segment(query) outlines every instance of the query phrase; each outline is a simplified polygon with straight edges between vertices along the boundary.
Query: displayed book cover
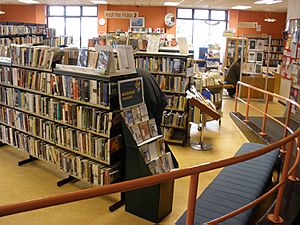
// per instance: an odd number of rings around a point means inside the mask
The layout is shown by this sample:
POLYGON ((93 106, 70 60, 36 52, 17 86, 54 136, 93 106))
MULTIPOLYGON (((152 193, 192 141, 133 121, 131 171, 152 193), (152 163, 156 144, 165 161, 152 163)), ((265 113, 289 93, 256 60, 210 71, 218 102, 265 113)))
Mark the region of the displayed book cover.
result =
POLYGON ((98 52, 93 51, 89 51, 88 54, 88 62, 87 67, 92 68, 96 68, 98 59, 98 52))
POLYGON ((128 110, 124 110, 122 114, 126 124, 129 126, 132 126, 134 124, 133 115, 131 109, 126 109, 128 110))
POLYGON ((78 57, 77 66, 86 67, 87 67, 88 61, 88 49, 86 48, 81 48, 83 49, 79 49, 78 57))
POLYGON ((109 67, 110 55, 110 51, 108 50, 99 50, 99 52, 97 64, 97 68, 103 70, 104 74, 109 74, 109 67))
POLYGON ((264 48, 264 40, 259 40, 261 39, 257 40, 256 41, 256 49, 259 50, 263 50, 264 48))
POLYGON ((134 125, 130 127, 131 132, 133 136, 133 137, 137 143, 138 144, 142 142, 143 141, 141 131, 140 133, 140 129, 138 125, 134 125))
POLYGON ((253 52, 249 52, 248 55, 248 62, 255 62, 256 60, 256 52, 252 51, 253 52))
POLYGON ((133 50, 132 46, 124 45, 117 45, 116 48, 117 52, 119 69, 122 70, 130 70, 135 71, 135 62, 133 54, 133 50))
POLYGON ((139 126, 141 133, 143 141, 147 140, 151 137, 150 135, 149 126, 148 128, 148 123, 146 121, 141 123, 140 122, 139 126))
POLYGON ((147 145, 144 145, 140 147, 140 151, 142 152, 145 162, 148 163, 151 159, 149 148, 149 145, 145 144, 147 145))
POLYGON ((255 66, 255 73, 260 74, 262 73, 262 64, 258 63, 256 63, 255 66))
POLYGON ((141 104, 139 107, 140 112, 142 121, 148 121, 149 119, 147 108, 146 104, 141 104))
POLYGON ((136 107, 132 107, 131 109, 133 117, 134 124, 137 124, 141 122, 142 120, 142 119, 139 107, 137 105, 136 107))
POLYGON ((256 40, 252 39, 250 39, 249 42, 249 49, 253 50, 256 49, 256 40))
POLYGON ((148 124, 149 130, 151 137, 154 137, 158 135, 158 130, 156 124, 155 119, 150 119, 149 121, 148 119, 148 124))
POLYGON ((263 52, 256 52, 256 62, 262 62, 263 60, 263 52))

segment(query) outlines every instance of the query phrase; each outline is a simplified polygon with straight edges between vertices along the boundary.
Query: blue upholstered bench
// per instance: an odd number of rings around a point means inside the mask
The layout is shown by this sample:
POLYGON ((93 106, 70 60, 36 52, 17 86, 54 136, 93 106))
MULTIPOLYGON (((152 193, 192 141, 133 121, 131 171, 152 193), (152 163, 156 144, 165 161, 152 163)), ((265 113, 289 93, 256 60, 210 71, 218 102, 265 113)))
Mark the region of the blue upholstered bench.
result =
MULTIPOLYGON (((195 216, 195 224, 202 224, 226 214, 247 204, 254 200, 262 194, 270 179, 278 154, 278 149, 269 153, 253 159, 224 168, 198 198, 196 203, 195 216)), ((253 208, 244 212, 221 223, 223 225, 247 225, 253 210, 253 208)), ((244 154, 258 149, 265 146, 264 144, 246 143, 241 146, 236 155, 244 154)), ((181 225, 185 224, 186 218, 186 211, 175 224, 177 225, 181 225)))

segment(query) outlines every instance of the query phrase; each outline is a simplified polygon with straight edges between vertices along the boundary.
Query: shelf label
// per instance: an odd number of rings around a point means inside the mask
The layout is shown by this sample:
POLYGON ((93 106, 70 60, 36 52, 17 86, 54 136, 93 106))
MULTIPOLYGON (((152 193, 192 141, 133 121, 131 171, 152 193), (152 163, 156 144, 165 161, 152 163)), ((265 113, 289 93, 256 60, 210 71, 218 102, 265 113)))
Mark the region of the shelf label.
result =
POLYGON ((123 19, 134 18, 139 16, 139 13, 136 11, 106 11, 104 12, 105 14, 105 18, 116 18, 123 19))
POLYGON ((258 24, 258 22, 239 22, 238 24, 238 28, 257 28, 258 24))

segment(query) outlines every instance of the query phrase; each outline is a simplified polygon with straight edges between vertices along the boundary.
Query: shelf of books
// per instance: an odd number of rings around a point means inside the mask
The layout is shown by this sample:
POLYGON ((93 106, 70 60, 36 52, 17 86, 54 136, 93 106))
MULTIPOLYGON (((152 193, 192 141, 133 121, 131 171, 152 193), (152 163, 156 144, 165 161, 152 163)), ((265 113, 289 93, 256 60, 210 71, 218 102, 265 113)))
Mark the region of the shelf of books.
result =
POLYGON ((55 31, 54 29, 47 28, 45 24, 34 24, 14 23, 0 23, 0 45, 22 44, 40 45, 44 44, 44 41, 46 41, 48 37, 51 37, 55 31))
MULTIPOLYGON (((276 67, 281 64, 283 55, 284 47, 284 40, 279 38, 273 38, 271 39, 270 48, 269 67, 276 67)), ((268 56, 267 58, 268 52, 268 40, 266 40, 264 46, 264 59, 263 66, 267 66, 267 62, 268 56)))
POLYGON ((141 52, 137 52, 135 55, 136 68, 148 70, 156 79, 161 89, 165 94, 167 101, 167 105, 163 114, 162 123, 164 139, 169 143, 180 144, 185 144, 189 135, 188 134, 188 123, 190 120, 190 114, 188 104, 185 96, 186 94, 186 90, 190 87, 191 78, 194 74, 193 65, 193 54, 184 54, 164 52, 153 53, 141 52))
MULTIPOLYGON (((280 72, 282 78, 286 79, 291 80, 290 97, 293 100, 299 103, 300 101, 300 39, 299 35, 300 19, 294 19, 289 21, 288 32, 284 47, 283 59, 280 72)), ((294 107, 292 109, 291 119, 299 123, 300 123, 300 111, 294 107)))
POLYGON ((238 60, 239 57, 241 57, 242 47, 243 45, 244 47, 244 57, 245 57, 243 61, 247 61, 246 60, 248 53, 247 48, 248 50, 248 39, 246 38, 244 38, 244 45, 243 42, 243 38, 227 38, 226 40, 226 44, 225 57, 223 61, 223 68, 229 68, 231 64, 238 60))
MULTIPOLYGON (((102 61, 97 62, 98 75, 87 76, 86 73, 80 73, 83 69, 78 66, 58 65, 63 62, 64 53, 61 49, 46 47, 31 47, 19 45, 11 45, 11 62, 3 60, 9 57, 1 57, 0 62, 0 119, 1 127, 0 138, 1 142, 8 144, 28 153, 32 157, 54 164, 57 168, 75 178, 86 181, 95 185, 105 185, 115 181, 120 175, 119 167, 121 158, 122 144, 121 126, 118 103, 117 81, 131 77, 136 77, 136 73, 114 75, 111 81, 108 77, 111 75, 103 73, 102 61), (73 72, 77 67, 79 72, 73 72), (53 69, 55 66, 60 69, 53 69), (73 70, 68 69, 73 66, 73 70)), ((0 46, 0 50, 5 47, 0 46)))

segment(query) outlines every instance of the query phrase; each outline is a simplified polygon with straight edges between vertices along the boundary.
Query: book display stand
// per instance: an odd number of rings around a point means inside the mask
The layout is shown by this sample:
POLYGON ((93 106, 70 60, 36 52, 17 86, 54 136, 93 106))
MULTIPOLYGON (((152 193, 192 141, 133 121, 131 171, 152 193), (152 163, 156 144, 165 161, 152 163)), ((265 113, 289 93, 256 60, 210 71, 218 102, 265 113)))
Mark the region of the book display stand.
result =
MULTIPOLYGON (((119 87, 120 105, 122 109, 121 113, 124 120, 122 124, 122 130, 125 148, 125 179, 129 180, 161 173, 167 172, 174 168, 172 154, 163 140, 162 135, 158 134, 157 124, 148 112, 147 105, 144 103, 142 78, 135 78, 118 82, 119 87)), ((153 222, 157 223, 172 211, 173 194, 174 186, 174 182, 166 182, 153 186, 131 191, 125 193, 125 210, 133 214, 153 222)))
POLYGON ((192 87, 190 92, 189 90, 187 98, 189 99, 189 104, 192 106, 197 107, 200 111, 202 115, 201 125, 201 129, 200 138, 199 142, 193 142, 191 143, 191 147, 192 149, 201 151, 204 150, 210 150, 214 147, 212 145, 205 142, 204 141, 204 129, 207 117, 208 116, 215 120, 219 120, 221 116, 220 115, 218 111, 217 111, 212 103, 199 94, 198 93, 196 89, 192 87))

